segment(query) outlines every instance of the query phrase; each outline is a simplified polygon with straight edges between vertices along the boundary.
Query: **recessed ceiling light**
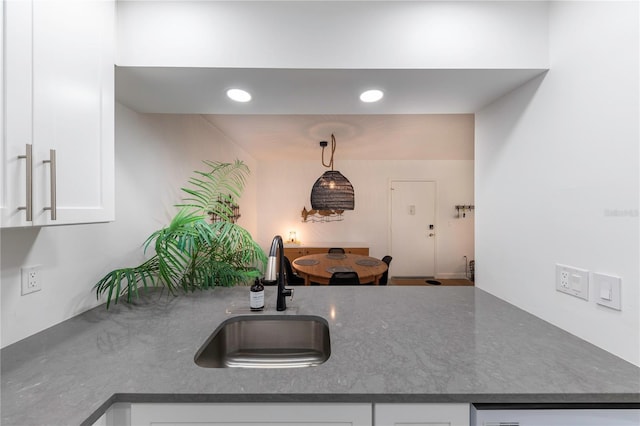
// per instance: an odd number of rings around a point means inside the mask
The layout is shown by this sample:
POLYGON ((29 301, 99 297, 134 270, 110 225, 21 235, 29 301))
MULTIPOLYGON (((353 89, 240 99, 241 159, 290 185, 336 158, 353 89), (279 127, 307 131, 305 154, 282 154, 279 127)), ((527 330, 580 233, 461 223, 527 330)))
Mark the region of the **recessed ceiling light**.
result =
POLYGON ((382 99, 384 95, 384 94, 381 90, 373 89, 372 90, 368 90, 360 94, 360 100, 367 103, 376 102, 382 99))
POLYGON ((251 100, 252 98, 250 93, 244 90, 240 89, 229 89, 226 93, 229 98, 237 102, 247 102, 251 100))

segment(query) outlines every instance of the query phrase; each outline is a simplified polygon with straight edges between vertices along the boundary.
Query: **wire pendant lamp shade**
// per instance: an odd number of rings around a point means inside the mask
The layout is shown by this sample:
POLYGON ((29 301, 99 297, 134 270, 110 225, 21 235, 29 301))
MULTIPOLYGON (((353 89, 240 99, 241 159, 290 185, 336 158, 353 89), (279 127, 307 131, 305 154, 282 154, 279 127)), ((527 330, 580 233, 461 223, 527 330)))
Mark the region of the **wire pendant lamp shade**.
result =
POLYGON ((322 149, 322 162, 325 167, 331 167, 331 170, 324 172, 322 176, 317 179, 312 188, 311 195, 311 203, 312 209, 319 210, 354 210, 354 190, 352 185, 347 178, 338 171, 333 171, 333 156, 336 146, 335 136, 332 133, 331 138, 332 144, 330 161, 328 165, 324 163, 324 149, 327 145, 327 142, 320 142, 322 149))
POLYGON ((315 183, 312 188, 311 195, 311 204, 313 209, 320 210, 354 210, 354 190, 352 185, 347 178, 338 171, 326 171, 315 183))

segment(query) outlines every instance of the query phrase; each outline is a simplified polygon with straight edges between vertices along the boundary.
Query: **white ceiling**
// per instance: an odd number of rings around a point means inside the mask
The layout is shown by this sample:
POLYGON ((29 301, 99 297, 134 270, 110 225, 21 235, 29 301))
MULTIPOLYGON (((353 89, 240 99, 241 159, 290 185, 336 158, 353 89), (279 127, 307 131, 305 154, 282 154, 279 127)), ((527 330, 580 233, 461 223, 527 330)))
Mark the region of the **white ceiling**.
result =
MULTIPOLYGON (((419 115, 206 115, 205 118, 226 135, 232 135, 232 139, 255 157, 264 160, 280 160, 284 157, 288 160, 320 160, 322 151, 318 141, 330 141, 331 134, 335 134, 337 145, 335 160, 402 160, 409 159, 474 160, 474 116, 470 114, 419 115)), ((326 151, 325 158, 328 162, 330 151, 326 151)))
POLYGON ((338 144, 336 159, 473 159, 473 116, 469 115, 545 71, 541 69, 504 69, 488 70, 362 69, 228 69, 140 67, 118 67, 116 71, 116 99, 137 112, 152 113, 202 114, 229 138, 260 160, 279 159, 316 159, 319 155, 318 141, 330 139, 331 132, 335 134, 338 144), (252 93, 253 99, 248 103, 236 103, 226 98, 225 91, 232 87, 240 87, 252 93), (382 89, 385 93, 383 100, 374 104, 362 104, 358 98, 360 92, 370 88, 382 89), (456 142, 446 144, 443 135, 456 142))

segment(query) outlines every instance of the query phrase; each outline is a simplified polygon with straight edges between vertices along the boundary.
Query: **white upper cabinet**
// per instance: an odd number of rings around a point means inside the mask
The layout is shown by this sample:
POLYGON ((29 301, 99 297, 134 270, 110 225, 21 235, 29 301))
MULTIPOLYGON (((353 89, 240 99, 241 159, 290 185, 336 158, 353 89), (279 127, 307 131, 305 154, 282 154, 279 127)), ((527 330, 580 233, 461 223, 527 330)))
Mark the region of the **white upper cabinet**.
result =
POLYGON ((88 223, 114 220, 114 28, 115 2, 105 0, 32 0, 9 0, 4 3, 5 24, 4 39, 4 128, 1 197, 2 227, 88 223))

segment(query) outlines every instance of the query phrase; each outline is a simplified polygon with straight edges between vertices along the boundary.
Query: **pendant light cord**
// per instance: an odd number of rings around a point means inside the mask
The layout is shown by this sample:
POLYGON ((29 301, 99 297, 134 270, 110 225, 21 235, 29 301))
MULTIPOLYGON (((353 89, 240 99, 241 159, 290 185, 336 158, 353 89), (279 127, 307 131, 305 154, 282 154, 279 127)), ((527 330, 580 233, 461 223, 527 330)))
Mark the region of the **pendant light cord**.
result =
POLYGON ((322 163, 324 167, 331 167, 332 172, 333 170, 333 158, 336 147, 336 141, 333 133, 331 136, 331 155, 329 164, 325 164, 324 159, 324 151, 325 147, 323 145, 322 150, 322 163))

